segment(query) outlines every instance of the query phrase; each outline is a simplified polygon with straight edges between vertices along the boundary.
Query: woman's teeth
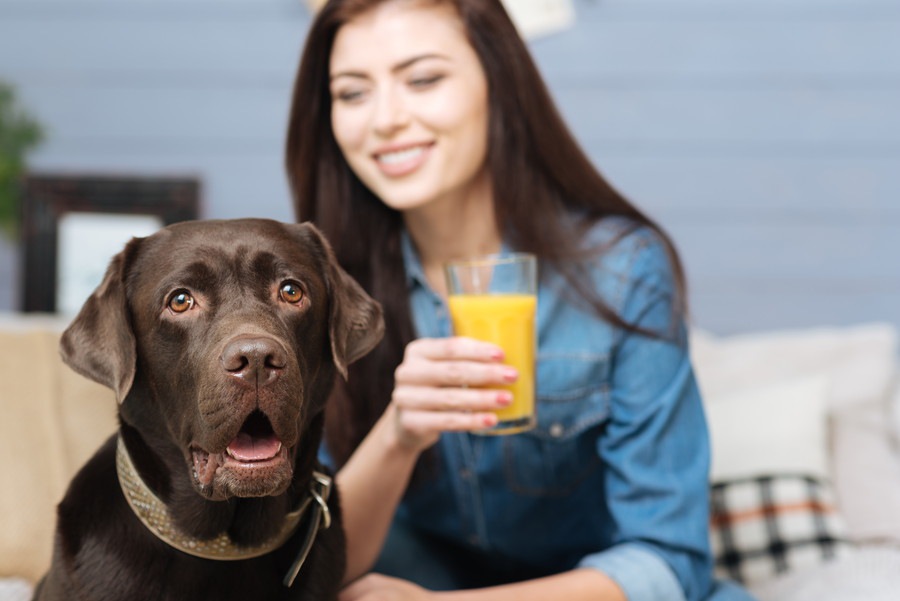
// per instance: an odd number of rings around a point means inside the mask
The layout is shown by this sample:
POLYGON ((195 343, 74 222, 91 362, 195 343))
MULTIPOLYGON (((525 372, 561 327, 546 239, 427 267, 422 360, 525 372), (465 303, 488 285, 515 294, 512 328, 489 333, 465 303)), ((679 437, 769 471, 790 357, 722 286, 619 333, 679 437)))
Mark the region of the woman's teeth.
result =
POLYGON ((417 157, 424 152, 424 147, 420 146, 394 152, 384 153, 377 155, 377 160, 382 163, 389 165, 399 164, 408 161, 417 157))

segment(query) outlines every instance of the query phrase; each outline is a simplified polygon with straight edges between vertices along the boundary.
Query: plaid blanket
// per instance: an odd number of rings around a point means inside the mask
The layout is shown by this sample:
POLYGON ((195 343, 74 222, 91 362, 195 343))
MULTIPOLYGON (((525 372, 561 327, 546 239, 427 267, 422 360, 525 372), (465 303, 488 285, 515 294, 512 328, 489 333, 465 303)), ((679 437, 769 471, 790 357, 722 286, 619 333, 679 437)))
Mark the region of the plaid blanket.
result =
POLYGON ((804 475, 768 475, 714 483, 711 488, 711 539, 718 575, 749 584, 760 582, 785 572, 821 563, 823 559, 832 559, 846 552, 851 547, 844 537, 844 529, 834 505, 830 486, 824 480, 804 475))

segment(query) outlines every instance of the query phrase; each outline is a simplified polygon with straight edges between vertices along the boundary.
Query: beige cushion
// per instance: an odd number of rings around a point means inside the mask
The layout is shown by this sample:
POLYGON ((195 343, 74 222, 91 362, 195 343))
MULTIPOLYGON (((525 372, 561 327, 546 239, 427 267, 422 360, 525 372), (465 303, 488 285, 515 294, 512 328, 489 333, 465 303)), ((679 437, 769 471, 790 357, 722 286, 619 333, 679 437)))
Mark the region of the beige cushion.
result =
POLYGON ((12 327, 8 319, 0 319, 0 405, 3 417, 0 422, 0 483, 0 577, 19 576, 35 581, 47 570, 51 554, 55 521, 55 507, 62 497, 72 476, 115 429, 116 404, 112 392, 75 374, 63 364, 58 355, 59 322, 18 318, 12 327))
POLYGON ((826 402, 830 409, 874 401, 884 402, 894 382, 898 357, 898 333, 890 324, 875 323, 844 327, 828 327, 751 333, 722 337, 700 330, 693 330, 691 338, 691 353, 700 386, 705 395, 718 396, 800 377, 824 375, 829 379, 826 402))
POLYGON ((845 519, 850 538, 859 543, 889 543, 900 546, 900 455, 889 433, 890 425, 883 405, 873 403, 848 411, 841 411, 833 422, 833 476, 838 494, 838 502, 845 519))

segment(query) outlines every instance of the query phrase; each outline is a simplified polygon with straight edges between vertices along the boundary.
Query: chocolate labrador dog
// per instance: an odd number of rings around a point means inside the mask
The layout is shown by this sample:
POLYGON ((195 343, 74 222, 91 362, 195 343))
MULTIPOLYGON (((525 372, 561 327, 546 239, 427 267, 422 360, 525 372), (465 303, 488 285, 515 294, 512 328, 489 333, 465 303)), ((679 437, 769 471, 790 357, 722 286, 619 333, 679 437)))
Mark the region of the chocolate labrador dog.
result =
POLYGON ((338 266, 327 242, 312 225, 249 220, 187 222, 170 226, 146 238, 133 239, 112 261, 104 278, 62 337, 61 354, 74 370, 113 389, 119 401, 119 430, 76 475, 59 507, 52 567, 35 590, 37 600, 335 600, 344 570, 344 541, 336 495, 316 457, 322 434, 325 403, 338 373, 346 377, 347 365, 372 349, 384 333, 380 307, 338 266))

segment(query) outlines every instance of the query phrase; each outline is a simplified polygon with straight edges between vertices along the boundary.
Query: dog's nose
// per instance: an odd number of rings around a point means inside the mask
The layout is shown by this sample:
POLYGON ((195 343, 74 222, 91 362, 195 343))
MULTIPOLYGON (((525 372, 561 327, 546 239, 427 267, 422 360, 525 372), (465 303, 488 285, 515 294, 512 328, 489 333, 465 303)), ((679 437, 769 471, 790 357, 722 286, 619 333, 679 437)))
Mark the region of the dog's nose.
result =
POLYGON ((262 337, 239 337, 229 342, 224 349, 220 359, 225 370, 250 384, 261 388, 274 382, 286 366, 286 354, 284 348, 273 339, 262 337))

